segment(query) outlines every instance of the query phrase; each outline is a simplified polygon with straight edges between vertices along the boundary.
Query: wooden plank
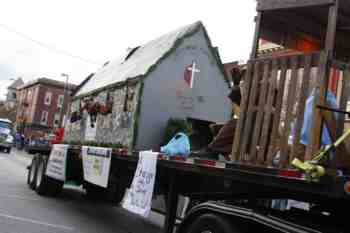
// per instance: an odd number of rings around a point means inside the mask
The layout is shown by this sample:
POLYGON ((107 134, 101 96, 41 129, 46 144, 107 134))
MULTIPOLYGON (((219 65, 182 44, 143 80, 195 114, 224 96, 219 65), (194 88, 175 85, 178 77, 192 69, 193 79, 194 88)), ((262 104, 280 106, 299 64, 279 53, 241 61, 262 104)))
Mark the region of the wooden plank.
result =
POLYGON ((252 143, 249 161, 252 162, 256 160, 257 147, 260 137, 261 130, 262 126, 262 122, 264 114, 267 91, 269 86, 268 83, 270 82, 269 78, 270 72, 270 61, 265 61, 264 68, 263 78, 262 83, 259 99, 256 122, 255 123, 255 128, 253 132, 252 143))
MULTIPOLYGON (((348 101, 349 100, 350 86, 350 71, 349 69, 345 69, 347 70, 344 70, 342 78, 341 95, 339 107, 342 110, 346 110, 348 101)), ((345 116, 344 114, 339 114, 338 118, 337 129, 337 137, 340 137, 343 133, 344 130, 345 116)))
POLYGON ((251 60, 252 59, 257 57, 259 46, 260 33, 261 29, 260 30, 261 24, 262 13, 260 12, 258 12, 258 14, 255 18, 255 29, 253 41, 252 51, 250 55, 251 60))
POLYGON ((293 110, 295 103, 296 91, 298 76, 298 68, 297 70, 298 59, 297 57, 293 57, 291 61, 292 62, 291 77, 288 88, 287 104, 285 121, 284 122, 284 126, 283 133, 281 139, 281 165, 283 166, 287 165, 288 161, 288 141, 291 130, 291 125, 294 119, 293 118, 293 110))
POLYGON ((247 113, 246 121, 244 125, 244 131, 242 143, 242 148, 240 152, 240 160, 243 161, 246 155, 249 151, 249 140, 251 136, 251 132, 252 128, 254 115, 255 111, 253 111, 253 107, 255 106, 257 97, 259 78, 260 80, 260 71, 259 66, 262 64, 258 62, 254 64, 254 72, 251 89, 247 113))
POLYGON ((257 11, 275 10, 280 9, 296 8, 305 7, 317 6, 328 5, 334 4, 334 0, 258 0, 257 11))
POLYGON ((325 44, 325 48, 329 53, 329 55, 331 59, 333 58, 333 54, 335 43, 336 30, 337 26, 338 10, 339 4, 338 0, 334 0, 334 5, 330 6, 329 11, 328 22, 326 38, 325 44))
POLYGON ((280 63, 281 63, 280 77, 278 86, 277 91, 276 104, 275 109, 275 113, 273 117, 273 127, 271 135, 271 141, 267 157, 273 157, 276 153, 276 149, 279 142, 278 141, 278 131, 280 123, 281 113, 285 88, 285 84, 287 71, 287 59, 283 58, 280 63))
MULTIPOLYGON (((272 65, 272 69, 270 81, 271 82, 269 87, 266 107, 265 112, 264 120, 260 140, 260 146, 258 154, 258 161, 262 162, 263 160, 264 162, 265 152, 266 154, 268 140, 271 135, 269 131, 270 131, 271 119, 272 114, 273 104, 275 98, 277 82, 278 74, 278 67, 279 59, 274 59, 272 65)), ((268 165, 272 165, 271 164, 268 160, 268 165)))
MULTIPOLYGON (((305 66, 304 60, 303 57, 307 54, 300 54, 298 55, 284 55, 278 56, 278 59, 286 59, 286 66, 287 68, 291 68, 291 65, 288 59, 292 57, 293 56, 298 56, 300 61, 298 64, 298 68, 304 68, 305 66)), ((306 55, 312 55, 313 57, 312 63, 312 67, 316 67, 319 65, 320 53, 321 52, 312 52, 314 53, 309 53, 306 55)), ((273 59, 275 58, 267 57, 260 57, 262 58, 250 59, 250 61, 257 62, 263 62, 268 61, 273 59)), ((336 66, 339 66, 344 63, 340 63, 338 62, 334 60, 332 64, 336 66)), ((279 69, 283 68, 281 62, 278 66, 279 69)), ((343 68, 347 66, 342 65, 343 68)))
POLYGON ((237 127, 235 131, 231 156, 232 161, 237 161, 239 157, 240 150, 241 136, 244 126, 244 124, 246 117, 246 112, 248 108, 248 104, 251 86, 252 79, 253 73, 252 75, 253 64, 252 62, 248 62, 247 67, 246 76, 245 74, 244 84, 241 102, 240 107, 240 116, 237 123, 237 127))
POLYGON ((298 157, 298 158, 303 160, 304 158, 304 154, 301 158, 301 155, 297 156, 297 148, 300 143, 301 134, 301 130, 303 125, 304 118, 304 114, 306 102, 308 95, 310 80, 312 57, 311 55, 307 55, 305 58, 305 69, 304 67, 300 94, 298 100, 298 106, 296 116, 296 122, 294 130, 294 139, 291 156, 290 157, 290 161, 295 158, 298 157))
POLYGON ((322 129, 322 119, 320 109, 316 107, 319 105, 324 106, 326 103, 326 90, 328 86, 329 72, 330 68, 328 66, 328 53, 327 51, 321 54, 320 63, 318 69, 318 78, 316 86, 316 90, 314 94, 313 112, 313 116, 312 123, 309 134, 309 145, 307 146, 307 150, 305 160, 310 160, 313 156, 320 148, 322 129))

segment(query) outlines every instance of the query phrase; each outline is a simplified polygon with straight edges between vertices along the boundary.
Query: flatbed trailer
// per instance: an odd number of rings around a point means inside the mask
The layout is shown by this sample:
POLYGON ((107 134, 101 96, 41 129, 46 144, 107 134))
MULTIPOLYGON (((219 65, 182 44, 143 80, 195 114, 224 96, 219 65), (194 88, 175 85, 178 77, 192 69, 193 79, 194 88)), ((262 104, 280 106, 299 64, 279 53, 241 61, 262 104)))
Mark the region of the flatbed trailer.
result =
MULTIPOLYGON (((155 189, 155 194, 161 194, 166 196, 166 204, 167 208, 164 232, 173 232, 178 205, 179 195, 189 197, 193 203, 201 203, 190 207, 186 216, 178 227, 178 232, 199 232, 192 230, 198 219, 205 218, 213 218, 213 221, 223 222, 227 221, 229 226, 237 230, 231 232, 252 232, 259 228, 263 232, 346 232, 350 229, 345 217, 350 201, 350 195, 346 192, 350 182, 350 176, 324 176, 319 183, 311 183, 304 178, 302 174, 295 170, 249 166, 243 164, 222 162, 197 158, 168 157, 160 154, 158 159, 155 189), (289 199, 312 203, 311 211, 305 211, 293 209, 288 211, 280 211, 267 206, 272 200, 289 199), (248 228, 241 223, 251 224, 248 228)), ((122 199, 126 190, 131 184, 136 168, 138 160, 137 153, 129 154, 120 153, 113 151, 111 162, 110 182, 107 189, 100 188, 84 181, 80 147, 73 146, 68 149, 67 168, 67 180, 82 184, 86 191, 98 198, 108 197, 110 201, 119 203, 122 199)), ((42 149, 34 158, 34 162, 41 163, 47 162, 50 151, 42 149)), ((35 188, 40 194, 39 185, 51 187, 48 180, 40 179, 41 184, 34 178, 35 188)), ((45 191, 40 193, 45 195, 50 193, 45 191)), ((42 176, 38 171, 35 176, 42 176)), ((215 232, 228 232, 226 231, 211 231, 215 232)))
MULTIPOLYGON (((317 182, 309 182, 303 174, 290 166, 290 162, 296 158, 308 162, 320 148, 323 122, 327 124, 333 141, 343 135, 345 116, 341 115, 335 122, 331 115, 316 107, 320 106, 327 107, 326 94, 329 87, 329 76, 333 72, 342 74, 337 83, 336 90, 340 109, 345 109, 349 99, 350 87, 350 66, 346 62, 350 59, 349 34, 344 32, 349 28, 350 5, 347 0, 258 0, 255 35, 252 48, 251 59, 248 61, 238 123, 236 127, 230 163, 198 158, 194 155, 187 158, 159 155, 155 182, 155 195, 165 194, 167 207, 164 232, 172 233, 174 228, 179 195, 188 196, 191 201, 186 216, 177 227, 178 232, 201 233, 216 232, 220 233, 261 232, 350 232, 350 224, 347 218, 347 212, 350 205, 350 175, 347 171, 349 166, 342 167, 341 172, 337 171, 337 164, 329 164, 326 174, 317 182), (297 154, 304 119, 305 103, 312 85, 320 91, 315 101, 310 138, 305 154, 297 154), (259 42, 261 38, 277 43, 282 41, 287 48, 291 40, 294 49, 299 50, 297 41, 304 45, 299 52, 283 56, 259 57, 259 42), (297 209, 272 208, 271 202, 289 199, 310 204, 306 210, 297 209), (293 142, 289 145, 292 123, 295 123, 295 133, 293 142), (279 151, 281 161, 276 165, 274 160, 279 151), (310 74, 317 70, 316 78, 310 74), (280 119, 284 110, 284 120, 280 119), (299 35, 306 36, 300 39, 299 35), (278 134, 280 127, 282 132, 278 134)), ((83 180, 81 147, 71 146, 68 151, 66 181, 74 181, 83 185, 88 195, 103 198, 119 203, 123 198, 125 190, 130 186, 137 165, 138 157, 137 152, 127 154, 114 150, 112 154, 110 175, 107 189, 100 188, 83 180)), ((44 172, 51 148, 32 149, 37 151, 28 172, 28 185, 40 194, 56 194, 62 189, 63 183, 46 177, 44 172)), ((336 148, 336 162, 344 166, 347 155, 336 148)))

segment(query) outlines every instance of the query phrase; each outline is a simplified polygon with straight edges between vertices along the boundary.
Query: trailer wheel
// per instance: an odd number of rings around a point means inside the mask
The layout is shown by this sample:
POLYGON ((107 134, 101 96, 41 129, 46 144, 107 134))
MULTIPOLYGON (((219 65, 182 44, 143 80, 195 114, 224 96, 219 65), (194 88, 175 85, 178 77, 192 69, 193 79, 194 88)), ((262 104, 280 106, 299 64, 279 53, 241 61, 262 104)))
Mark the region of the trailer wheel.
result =
POLYGON ((128 185, 127 176, 121 176, 117 173, 112 170, 110 173, 109 179, 108 182, 108 186, 106 194, 106 200, 116 205, 120 204, 124 197, 125 191, 127 189, 128 185))
POLYGON ((105 189, 96 185, 88 183, 85 183, 84 186, 84 188, 86 192, 86 197, 91 200, 103 200, 106 194, 106 193, 105 189))
POLYGON ((185 232, 188 233, 240 233, 242 232, 237 229, 236 229, 232 226, 227 218, 223 216, 210 213, 206 213, 206 214, 201 215, 198 217, 190 224, 185 232))
POLYGON ((38 163, 35 186, 36 186, 36 191, 39 195, 43 195, 54 196, 61 192, 63 188, 63 182, 51 178, 45 175, 47 165, 48 161, 48 157, 46 156, 42 156, 38 163))
POLYGON ((39 156, 35 155, 32 160, 30 166, 28 168, 27 179, 27 183, 30 189, 35 190, 36 176, 37 171, 38 157, 39 156))

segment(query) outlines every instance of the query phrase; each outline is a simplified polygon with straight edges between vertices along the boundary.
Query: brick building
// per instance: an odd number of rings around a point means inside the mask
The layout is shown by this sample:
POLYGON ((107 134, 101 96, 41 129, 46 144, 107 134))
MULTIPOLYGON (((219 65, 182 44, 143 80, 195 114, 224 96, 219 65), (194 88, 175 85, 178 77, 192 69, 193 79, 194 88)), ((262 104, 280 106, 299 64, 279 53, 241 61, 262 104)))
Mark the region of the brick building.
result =
POLYGON ((27 83, 19 87, 17 93, 19 103, 16 120, 16 126, 18 131, 23 132, 26 137, 32 137, 34 138, 44 136, 53 132, 55 128, 59 127, 61 122, 62 122, 70 101, 70 93, 77 87, 71 83, 67 85, 63 82, 45 78, 40 78, 27 83), (65 96, 65 86, 67 91, 65 96))

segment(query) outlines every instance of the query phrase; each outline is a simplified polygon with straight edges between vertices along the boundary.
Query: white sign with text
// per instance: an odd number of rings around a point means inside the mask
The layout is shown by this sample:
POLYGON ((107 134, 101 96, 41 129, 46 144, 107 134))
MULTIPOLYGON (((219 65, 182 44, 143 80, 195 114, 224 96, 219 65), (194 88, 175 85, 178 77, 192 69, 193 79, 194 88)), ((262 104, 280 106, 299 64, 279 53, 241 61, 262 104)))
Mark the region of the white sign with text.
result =
POLYGON ((146 151, 139 153, 139 159, 136 171, 130 188, 126 191, 122 206, 129 211, 147 218, 150 212, 156 173, 156 169, 158 153, 150 152, 146 151))
POLYGON ((108 148, 92 147, 87 146, 83 146, 82 149, 83 168, 84 174, 84 180, 99 186, 107 188, 111 161, 112 150, 108 148))
POLYGON ((61 181, 65 181, 66 177, 66 165, 68 145, 54 144, 50 154, 49 159, 47 166, 46 173, 47 176, 61 181))

